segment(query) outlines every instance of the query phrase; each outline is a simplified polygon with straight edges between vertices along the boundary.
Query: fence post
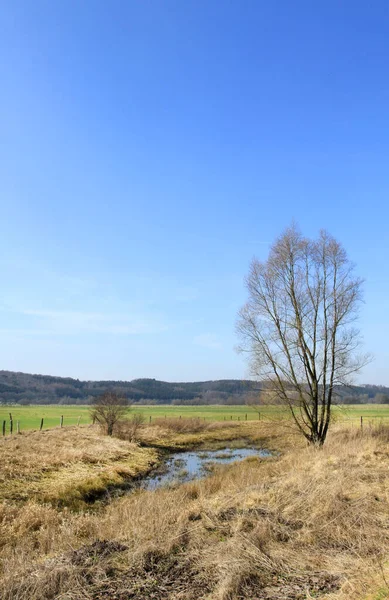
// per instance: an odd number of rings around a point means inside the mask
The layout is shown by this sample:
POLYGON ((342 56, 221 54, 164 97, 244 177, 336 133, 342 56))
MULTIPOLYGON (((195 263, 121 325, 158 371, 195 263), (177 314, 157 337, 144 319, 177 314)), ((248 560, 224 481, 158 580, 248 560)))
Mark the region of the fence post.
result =
POLYGON ((6 432, 6 422, 7 421, 3 420, 2 431, 2 435, 5 436, 6 432))
POLYGON ((230 417, 231 421, 233 417, 232 418, 232 414, 230 417))
POLYGON ((151 414, 149 417, 149 422, 151 425, 152 418, 151 414))
POLYGON ((245 415, 245 419, 247 422, 247 412, 245 415))
POLYGON ((17 427, 17 434, 20 434, 20 422, 21 421, 17 420, 17 425, 16 423, 17 427))
POLYGON ((13 421, 11 418, 10 423, 10 433, 12 436, 13 430, 13 421))
POLYGON ((78 417, 77 426, 79 426, 80 422, 81 416, 78 417))
POLYGON ((361 416, 360 419, 360 423, 361 431, 363 431, 363 416, 361 416))
POLYGON ((61 415, 60 418, 60 426, 62 429, 63 425, 63 415, 61 415))
POLYGON ((41 430, 42 430, 44 421, 44 418, 41 418, 40 429, 41 430))

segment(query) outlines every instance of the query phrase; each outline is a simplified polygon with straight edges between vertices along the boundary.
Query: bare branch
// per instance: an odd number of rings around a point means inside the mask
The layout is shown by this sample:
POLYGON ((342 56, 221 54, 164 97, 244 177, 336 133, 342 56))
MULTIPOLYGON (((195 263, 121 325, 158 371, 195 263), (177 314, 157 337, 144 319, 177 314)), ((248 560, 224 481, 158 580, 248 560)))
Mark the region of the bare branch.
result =
POLYGON ((107 391, 96 399, 90 410, 91 416, 94 422, 97 421, 104 429, 107 435, 112 435, 117 424, 126 414, 130 406, 129 402, 126 398, 118 396, 115 392, 107 391))
POLYGON ((288 405, 296 425, 309 441, 320 444, 324 442, 329 425, 335 386, 345 383, 366 364, 368 357, 356 354, 360 344, 360 333, 353 325, 357 318, 361 298, 362 280, 354 276, 354 268, 342 246, 326 232, 322 231, 317 240, 310 240, 303 237, 296 227, 292 226, 284 232, 271 248, 267 262, 253 260, 246 281, 249 296, 246 304, 240 312, 237 327, 242 343, 241 347, 250 357, 252 373, 263 380, 281 402, 288 405))

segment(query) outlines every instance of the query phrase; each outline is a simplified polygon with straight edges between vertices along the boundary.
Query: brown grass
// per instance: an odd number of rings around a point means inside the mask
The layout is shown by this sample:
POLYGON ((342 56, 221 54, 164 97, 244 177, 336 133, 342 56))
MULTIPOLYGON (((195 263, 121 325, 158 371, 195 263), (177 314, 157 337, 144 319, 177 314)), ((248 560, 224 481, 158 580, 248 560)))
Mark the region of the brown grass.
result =
POLYGON ((205 431, 214 428, 215 423, 206 422, 199 418, 195 418, 170 418, 168 419, 158 418, 154 420, 154 425, 158 427, 172 431, 176 433, 195 433, 205 431))
MULTIPOLYGON (((252 459, 220 469, 209 478, 180 486, 176 489, 162 489, 155 492, 137 492, 116 500, 94 513, 61 511, 33 500, 24 504, 5 503, 0 516, 2 547, 2 599, 7 600, 73 600, 86 599, 223 600, 263 599, 284 600, 319 598, 331 600, 382 600, 389 597, 387 559, 389 555, 389 452, 387 431, 361 433, 336 426, 323 449, 318 450, 288 439, 285 443, 287 450, 282 456, 269 459, 252 459)), ((266 424, 256 424, 257 438, 264 439, 270 435, 266 424)), ((242 436, 243 426, 234 433, 242 436)))
POLYGON ((30 432, 0 440, 0 458, 2 467, 0 474, 0 500, 23 502, 30 499, 62 505, 82 505, 84 500, 89 501, 109 487, 120 486, 126 479, 135 477, 147 471, 158 460, 157 453, 151 449, 140 448, 136 445, 105 436, 101 436, 97 428, 88 426, 80 428, 73 427, 59 428, 38 432, 30 432))
POLYGON ((187 419, 156 419, 152 425, 144 428, 139 438, 141 443, 165 450, 181 450, 201 447, 212 448, 223 447, 236 443, 239 447, 249 444, 263 445, 267 447, 276 447, 281 438, 283 445, 296 442, 296 436, 275 426, 271 423, 263 423, 259 429, 256 422, 240 423, 226 423, 218 422, 206 423, 193 419, 187 419))

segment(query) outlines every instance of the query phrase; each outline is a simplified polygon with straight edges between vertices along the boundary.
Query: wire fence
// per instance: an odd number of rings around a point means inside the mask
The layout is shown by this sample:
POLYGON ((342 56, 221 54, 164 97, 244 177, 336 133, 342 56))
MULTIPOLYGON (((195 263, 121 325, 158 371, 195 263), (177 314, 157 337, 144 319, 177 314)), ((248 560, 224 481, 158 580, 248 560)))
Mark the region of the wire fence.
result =
MULTIPOLYGON (((272 416, 259 412, 254 414, 250 413, 218 415, 216 419, 214 415, 202 416, 176 414, 172 415, 165 414, 151 415, 145 416, 145 423, 151 424, 171 419, 192 419, 205 422, 230 422, 265 421, 274 421, 284 420, 289 418, 286 413, 272 416)), ((37 418, 36 425, 31 426, 31 419, 28 420, 28 424, 23 429, 23 420, 14 418, 10 411, 9 418, 2 420, 2 436, 19 434, 23 431, 33 431, 46 429, 62 428, 68 426, 80 426, 82 415, 78 416, 76 422, 74 417, 66 419, 64 415, 59 416, 57 425, 53 424, 53 418, 51 417, 45 421, 45 417, 37 418)), ((335 416, 335 423, 342 423, 354 426, 358 426, 362 429, 365 427, 373 427, 384 423, 388 423, 389 415, 365 415, 352 414, 354 415, 335 416)), ((83 425, 88 424, 95 424, 94 419, 92 422, 88 419, 83 425)), ((142 412, 134 412, 133 415, 142 415, 142 412)))
MULTIPOLYGON (((9 419, 2 419, 2 435, 4 438, 7 434, 12 435, 15 433, 18 434, 22 433, 22 427, 23 421, 20 419, 14 419, 12 413, 9 413, 9 419)), ((31 426, 31 418, 29 421, 29 426, 24 430, 30 430, 39 429, 39 431, 43 431, 45 424, 45 417, 37 418, 37 423, 35 428, 31 426)), ((64 415, 60 415, 58 424, 59 428, 63 428, 65 426, 65 422, 64 415)), ((81 418, 81 414, 77 419, 76 425, 79 426, 82 416, 81 418)), ((71 423, 71 425, 75 426, 75 423, 71 423)), ((47 429, 56 427, 51 427, 47 427, 47 429)))

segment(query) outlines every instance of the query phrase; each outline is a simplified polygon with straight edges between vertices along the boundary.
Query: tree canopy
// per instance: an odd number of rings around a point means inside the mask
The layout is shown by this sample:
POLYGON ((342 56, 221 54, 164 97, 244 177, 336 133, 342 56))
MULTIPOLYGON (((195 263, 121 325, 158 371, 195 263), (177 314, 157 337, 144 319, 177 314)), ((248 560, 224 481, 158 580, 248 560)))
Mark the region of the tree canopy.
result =
POLYGON ((239 313, 238 330, 241 340, 241 350, 248 353, 253 374, 262 380, 269 399, 288 405, 296 426, 310 442, 322 444, 327 434, 336 387, 350 384, 354 374, 358 372, 369 358, 359 354, 360 334, 355 325, 361 300, 362 280, 354 275, 354 267, 341 244, 325 231, 321 231, 319 237, 314 240, 304 237, 294 225, 285 231, 273 245, 266 261, 253 260, 246 281, 248 293, 248 301, 239 313))

